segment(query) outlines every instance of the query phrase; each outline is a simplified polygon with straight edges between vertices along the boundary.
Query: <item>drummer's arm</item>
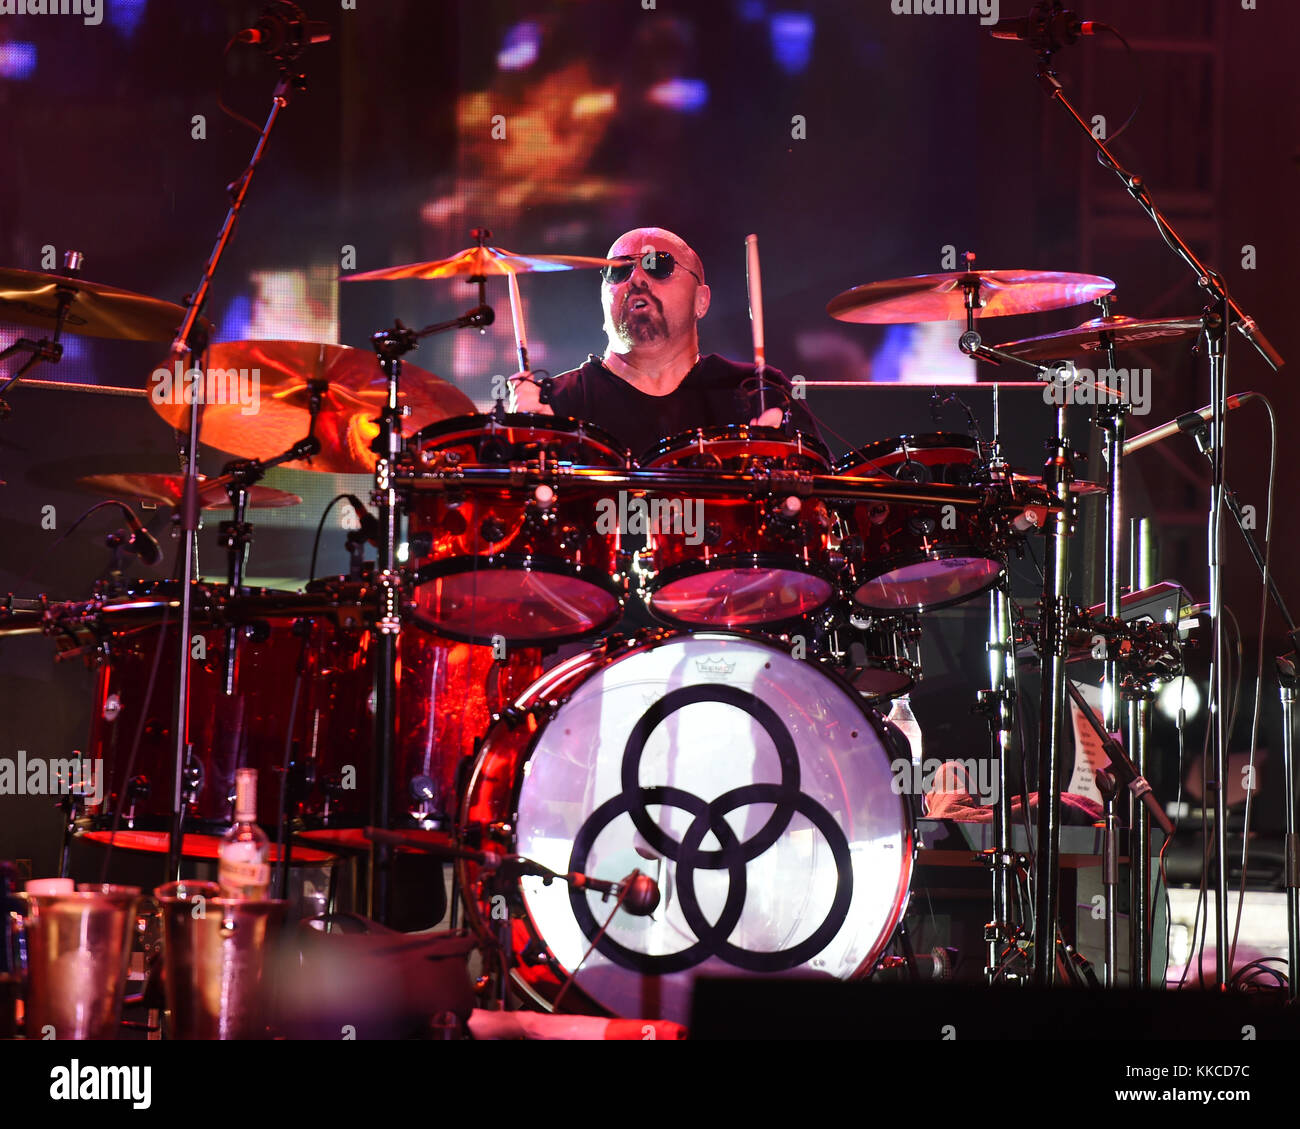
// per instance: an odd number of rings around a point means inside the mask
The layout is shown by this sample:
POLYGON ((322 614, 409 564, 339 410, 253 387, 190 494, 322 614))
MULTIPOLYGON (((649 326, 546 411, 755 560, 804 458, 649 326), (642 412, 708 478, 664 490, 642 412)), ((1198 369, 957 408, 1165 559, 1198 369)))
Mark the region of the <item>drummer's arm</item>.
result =
POLYGON ((506 406, 510 412, 531 413, 554 415, 554 411, 549 404, 542 404, 540 398, 540 387, 530 372, 520 372, 509 377, 509 395, 506 406))

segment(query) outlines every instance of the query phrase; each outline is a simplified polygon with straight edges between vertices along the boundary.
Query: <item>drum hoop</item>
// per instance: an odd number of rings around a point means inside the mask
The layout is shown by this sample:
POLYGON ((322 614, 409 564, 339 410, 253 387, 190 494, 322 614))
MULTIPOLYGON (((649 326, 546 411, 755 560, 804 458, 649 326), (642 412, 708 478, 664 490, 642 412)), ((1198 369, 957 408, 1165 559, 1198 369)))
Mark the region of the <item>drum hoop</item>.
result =
POLYGON ((989 590, 1005 575, 1007 567, 1005 560, 974 549, 968 545, 933 550, 929 553, 897 554, 879 561, 887 566, 860 580, 856 580, 851 584, 853 604, 857 607, 877 614, 913 614, 945 608, 962 603, 989 590), (855 595, 858 590, 887 573, 900 568, 928 562, 952 559, 963 556, 974 560, 990 561, 1000 566, 992 578, 967 594, 938 602, 921 605, 892 605, 886 607, 861 603, 855 595))
POLYGON ((507 413, 498 419, 490 413, 471 413, 452 417, 427 425, 406 440, 408 446, 425 445, 434 450, 453 445, 452 435, 464 432, 464 441, 495 432, 499 433, 513 429, 556 433, 566 439, 578 439, 603 449, 611 465, 623 467, 629 462, 626 446, 611 433, 596 425, 573 417, 532 413, 507 413))
POLYGON ((979 446, 977 439, 962 433, 952 432, 934 432, 890 437, 855 449, 839 459, 835 464, 834 473, 838 475, 854 473, 855 469, 869 463, 876 463, 892 455, 902 455, 904 446, 919 452, 930 451, 947 447, 969 452, 973 455, 972 462, 978 460, 979 446))
POLYGON ((832 462, 829 451, 821 441, 807 433, 795 431, 793 436, 782 429, 745 424, 726 424, 694 429, 663 438, 643 456, 639 465, 652 468, 656 461, 674 455, 685 454, 702 443, 706 445, 718 442, 773 442, 791 448, 793 453, 819 459, 829 468, 832 462))
MULTIPOLYGON (((545 673, 516 699, 513 709, 530 712, 543 703, 555 703, 545 720, 530 733, 512 767, 515 778, 510 782, 508 819, 510 826, 507 848, 513 851, 517 843, 517 827, 521 793, 527 777, 523 767, 531 761, 550 724, 578 690, 599 672, 625 658, 680 640, 734 639, 752 643, 789 656, 793 645, 759 634, 727 629, 677 630, 648 629, 630 638, 620 637, 574 656, 545 673)), ((878 940, 853 975, 855 979, 866 975, 895 935, 905 916, 910 899, 919 841, 917 807, 908 794, 898 794, 902 845, 899 885, 887 917, 894 925, 878 940)), ((883 714, 868 704, 843 676, 809 659, 798 660, 835 684, 880 739, 883 752, 888 755, 883 714)), ((471 928, 489 938, 494 936, 489 924, 480 920, 481 908, 469 891, 474 873, 463 860, 457 863, 457 875, 471 928)), ((479 783, 490 749, 492 735, 501 721, 488 729, 465 786, 466 800, 479 783)), ((511 980, 518 989, 549 1010, 550 1001, 514 967, 511 980)), ((612 1014, 583 991, 576 981, 569 990, 604 1014, 612 1014)), ((545 942, 524 901, 524 929, 545 942)), ((462 839, 468 828, 463 804, 456 831, 462 839)), ((513 890, 523 900, 517 882, 513 890)))

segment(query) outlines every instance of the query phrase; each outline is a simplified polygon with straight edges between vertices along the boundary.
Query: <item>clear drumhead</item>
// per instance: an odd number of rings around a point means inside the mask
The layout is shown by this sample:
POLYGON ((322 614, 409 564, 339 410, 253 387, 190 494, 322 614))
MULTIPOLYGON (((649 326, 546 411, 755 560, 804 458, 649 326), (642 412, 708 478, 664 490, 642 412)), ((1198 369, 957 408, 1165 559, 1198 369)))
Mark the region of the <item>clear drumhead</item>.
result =
MULTIPOLYGON (((777 974, 848 978, 870 969, 904 909, 910 879, 911 832, 904 799, 892 788, 891 760, 877 722, 840 682, 773 645, 740 636, 713 633, 669 636, 608 660, 594 670, 545 724, 523 769, 517 800, 516 850, 559 872, 574 870, 614 882, 639 869, 657 880, 662 902, 649 918, 618 911, 575 977, 586 995, 618 1016, 687 1020, 692 982, 696 975, 777 974)), ((521 884, 531 922, 566 975, 576 967, 609 917, 615 900, 526 877, 521 884)))
POLYGON ((923 561, 897 568, 878 576, 863 584, 854 593, 854 600, 863 607, 875 610, 892 612, 940 607, 965 600, 992 586, 1002 574, 1003 566, 999 561, 980 557, 953 557, 923 561))
POLYGON ((833 586, 821 577, 797 570, 776 568, 720 568, 699 572, 665 583, 654 591, 650 601, 652 609, 671 621, 682 624, 721 627, 749 627, 797 618, 824 606, 833 593, 833 586))

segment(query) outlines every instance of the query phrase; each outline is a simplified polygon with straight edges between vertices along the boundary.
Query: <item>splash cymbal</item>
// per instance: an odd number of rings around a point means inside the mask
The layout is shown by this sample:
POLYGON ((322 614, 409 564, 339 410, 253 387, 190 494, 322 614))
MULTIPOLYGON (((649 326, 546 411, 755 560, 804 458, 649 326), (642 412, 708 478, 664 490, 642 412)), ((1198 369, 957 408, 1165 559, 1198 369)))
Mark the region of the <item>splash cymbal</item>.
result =
MULTIPOLYGON (((78 483, 94 491, 125 499, 135 498, 149 500, 178 509, 182 498, 185 480, 183 475, 156 473, 123 473, 85 476, 78 479, 78 483)), ((299 495, 255 483, 249 490, 248 506, 259 508, 280 508, 301 504, 299 495)), ((231 506, 225 488, 231 476, 212 478, 199 475, 199 496, 201 509, 214 509, 231 506)))

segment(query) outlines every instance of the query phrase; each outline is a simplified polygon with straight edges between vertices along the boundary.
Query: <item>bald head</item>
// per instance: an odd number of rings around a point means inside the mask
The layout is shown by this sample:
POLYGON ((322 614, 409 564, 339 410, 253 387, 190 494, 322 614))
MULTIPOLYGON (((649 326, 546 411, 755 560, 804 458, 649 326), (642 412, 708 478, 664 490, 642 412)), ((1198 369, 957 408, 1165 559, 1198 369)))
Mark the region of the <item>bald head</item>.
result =
POLYGON ((645 227, 631 230, 618 238, 610 247, 606 258, 616 258, 631 255, 645 255, 649 250, 668 251, 680 262, 696 274, 702 283, 705 277, 702 262, 697 254, 681 237, 670 231, 656 227, 645 227))
POLYGON ((704 269, 697 253, 675 233, 656 227, 642 227, 623 234, 610 246, 607 257, 635 260, 631 275, 623 281, 602 283, 602 305, 610 352, 629 358, 661 358, 698 353, 697 321, 709 310, 710 288, 703 283, 704 269), (652 252, 670 254, 674 263, 671 275, 661 280, 646 273, 644 259, 652 252))

